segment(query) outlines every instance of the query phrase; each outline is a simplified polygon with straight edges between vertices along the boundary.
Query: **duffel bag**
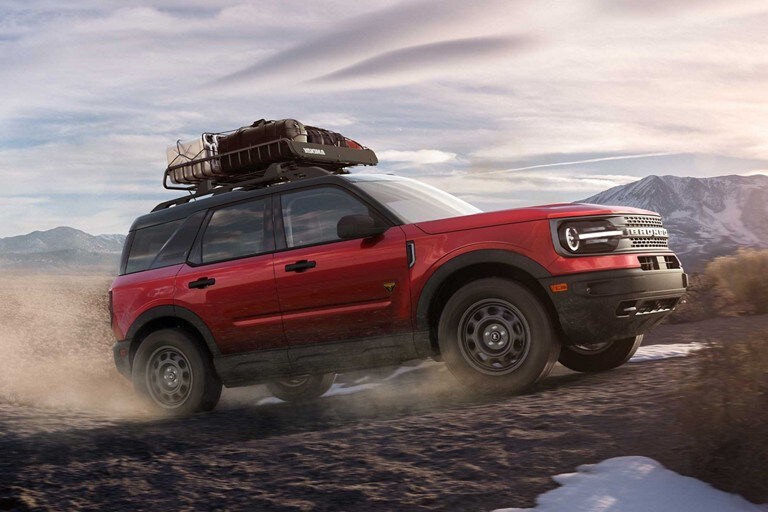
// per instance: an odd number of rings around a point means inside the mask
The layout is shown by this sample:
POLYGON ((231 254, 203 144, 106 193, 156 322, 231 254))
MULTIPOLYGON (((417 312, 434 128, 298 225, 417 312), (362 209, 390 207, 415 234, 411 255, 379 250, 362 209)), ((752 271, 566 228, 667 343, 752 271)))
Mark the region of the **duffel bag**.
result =
POLYGON ((307 125, 305 126, 307 133, 307 142, 310 143, 328 145, 340 147, 346 147, 354 149, 363 149, 362 145, 348 138, 337 132, 307 125))
MULTIPOLYGON (((293 119, 287 119, 268 121, 262 119, 246 127, 241 128, 229 134, 218 136, 218 151, 219 155, 237 151, 282 139, 287 139, 299 142, 307 142, 307 133, 303 124, 293 119)), ((251 161, 252 154, 245 152, 234 158, 221 158, 221 165, 224 172, 261 163, 256 161, 251 161)))

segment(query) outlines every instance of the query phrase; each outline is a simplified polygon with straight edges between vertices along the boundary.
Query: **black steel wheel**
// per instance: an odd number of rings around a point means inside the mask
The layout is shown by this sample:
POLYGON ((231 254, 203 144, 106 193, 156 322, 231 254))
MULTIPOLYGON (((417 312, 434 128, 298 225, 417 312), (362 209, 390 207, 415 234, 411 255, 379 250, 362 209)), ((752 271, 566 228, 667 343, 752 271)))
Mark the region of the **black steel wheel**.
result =
POLYGON ((320 397, 329 390, 334 382, 336 377, 336 373, 327 373, 329 374, 309 375, 299 376, 271 381, 267 383, 268 390, 276 397, 282 400, 291 402, 298 401, 308 401, 320 397))
POLYGON ((441 353, 450 371, 461 381, 478 390, 493 392, 518 392, 531 387, 547 375, 557 360, 560 346, 556 338, 549 315, 537 297, 521 284, 501 278, 487 278, 471 282, 460 289, 449 299, 442 312, 438 328, 438 337, 441 353))
POLYGON ((221 393, 222 385, 214 370, 210 355, 198 343, 192 336, 180 329, 163 329, 154 332, 147 336, 140 345, 133 362, 132 378, 135 390, 154 408, 172 415, 183 415, 213 409, 218 402, 221 393))
POLYGON ((571 370, 582 372, 599 372, 613 369, 624 364, 633 356, 643 341, 643 335, 639 335, 622 339, 604 342, 586 343, 563 346, 559 358, 559 362, 571 370))

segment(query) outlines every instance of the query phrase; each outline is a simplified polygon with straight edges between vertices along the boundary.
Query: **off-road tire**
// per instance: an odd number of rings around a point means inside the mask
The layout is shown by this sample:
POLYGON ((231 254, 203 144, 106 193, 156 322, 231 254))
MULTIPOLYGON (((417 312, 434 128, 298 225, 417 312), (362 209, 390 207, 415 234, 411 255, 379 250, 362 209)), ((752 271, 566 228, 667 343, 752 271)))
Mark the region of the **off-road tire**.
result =
POLYGON ((461 382, 478 391, 494 393, 516 393, 529 389, 546 376, 557 361, 560 348, 550 317, 539 299, 526 287, 516 282, 500 278, 484 278, 472 282, 459 289, 447 302, 442 312, 438 327, 439 348, 449 370, 461 382))
POLYGON ((559 363, 572 370, 582 372, 600 372, 610 370, 620 366, 627 362, 635 353, 643 341, 643 335, 636 336, 608 342, 589 345, 579 345, 563 346, 559 358, 559 363))
POLYGON ((327 373, 329 374, 308 375, 291 378, 275 380, 267 383, 267 388, 275 397, 288 402, 297 402, 313 400, 321 396, 329 390, 334 382, 336 377, 336 373, 327 373))
POLYGON ((148 335, 139 346, 133 362, 132 379, 135 391, 152 407, 168 415, 181 416, 211 410, 217 405, 222 391, 222 384, 214 369, 211 356, 192 336, 182 329, 169 328, 156 331, 148 335))

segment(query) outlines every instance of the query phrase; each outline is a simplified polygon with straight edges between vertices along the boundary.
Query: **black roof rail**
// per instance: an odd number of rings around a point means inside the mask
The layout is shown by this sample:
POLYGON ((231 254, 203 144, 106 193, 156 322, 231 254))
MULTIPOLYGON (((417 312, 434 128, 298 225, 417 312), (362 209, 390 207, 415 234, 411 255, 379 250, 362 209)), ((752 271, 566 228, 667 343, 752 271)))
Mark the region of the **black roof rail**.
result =
MULTIPOLYGON (((205 180, 192 187, 182 189, 190 191, 190 195, 163 202, 154 207, 152 212, 158 211, 189 202, 207 196, 214 196, 218 194, 232 191, 237 189, 244 190, 267 187, 276 184, 335 174, 349 174, 346 170, 342 168, 331 170, 317 166, 309 166, 294 162, 271 163, 264 171, 257 176, 252 175, 244 175, 243 179, 237 180, 231 183, 225 183, 221 184, 212 180, 205 180)), ((166 180, 168 175, 166 170, 166 180)))

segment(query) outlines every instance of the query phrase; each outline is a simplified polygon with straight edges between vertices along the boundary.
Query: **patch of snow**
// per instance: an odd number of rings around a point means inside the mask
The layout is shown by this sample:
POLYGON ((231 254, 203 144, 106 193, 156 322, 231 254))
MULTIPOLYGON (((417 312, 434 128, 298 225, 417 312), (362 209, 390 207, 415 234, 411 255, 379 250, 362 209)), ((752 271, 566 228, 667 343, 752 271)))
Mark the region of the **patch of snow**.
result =
POLYGON ((694 478, 682 476, 665 468, 653 459, 635 456, 613 458, 596 464, 578 466, 577 472, 555 476, 554 480, 562 486, 538 496, 536 508, 530 509, 515 508, 499 509, 493 512, 713 512, 768 512, 768 505, 754 505, 738 495, 722 492, 694 478))
POLYGON ((272 396, 261 399, 257 403, 257 405, 262 405, 277 404, 284 403, 284 401, 279 399, 279 398, 272 396))
POLYGON ((401 366, 397 368, 394 372, 383 380, 388 381, 398 377, 403 374, 411 372, 417 370, 434 366, 442 364, 432 360, 426 360, 415 366, 401 366))
POLYGON ((346 386, 339 384, 333 384, 331 388, 323 397, 330 396, 347 395, 357 393, 369 389, 375 388, 379 386, 379 383, 370 383, 366 384, 361 384, 353 386, 346 386))
POLYGON ((701 343, 685 343, 681 344, 675 344, 657 345, 641 346, 628 362, 638 362, 664 359, 674 357, 683 357, 688 355, 692 352, 706 347, 701 343))

